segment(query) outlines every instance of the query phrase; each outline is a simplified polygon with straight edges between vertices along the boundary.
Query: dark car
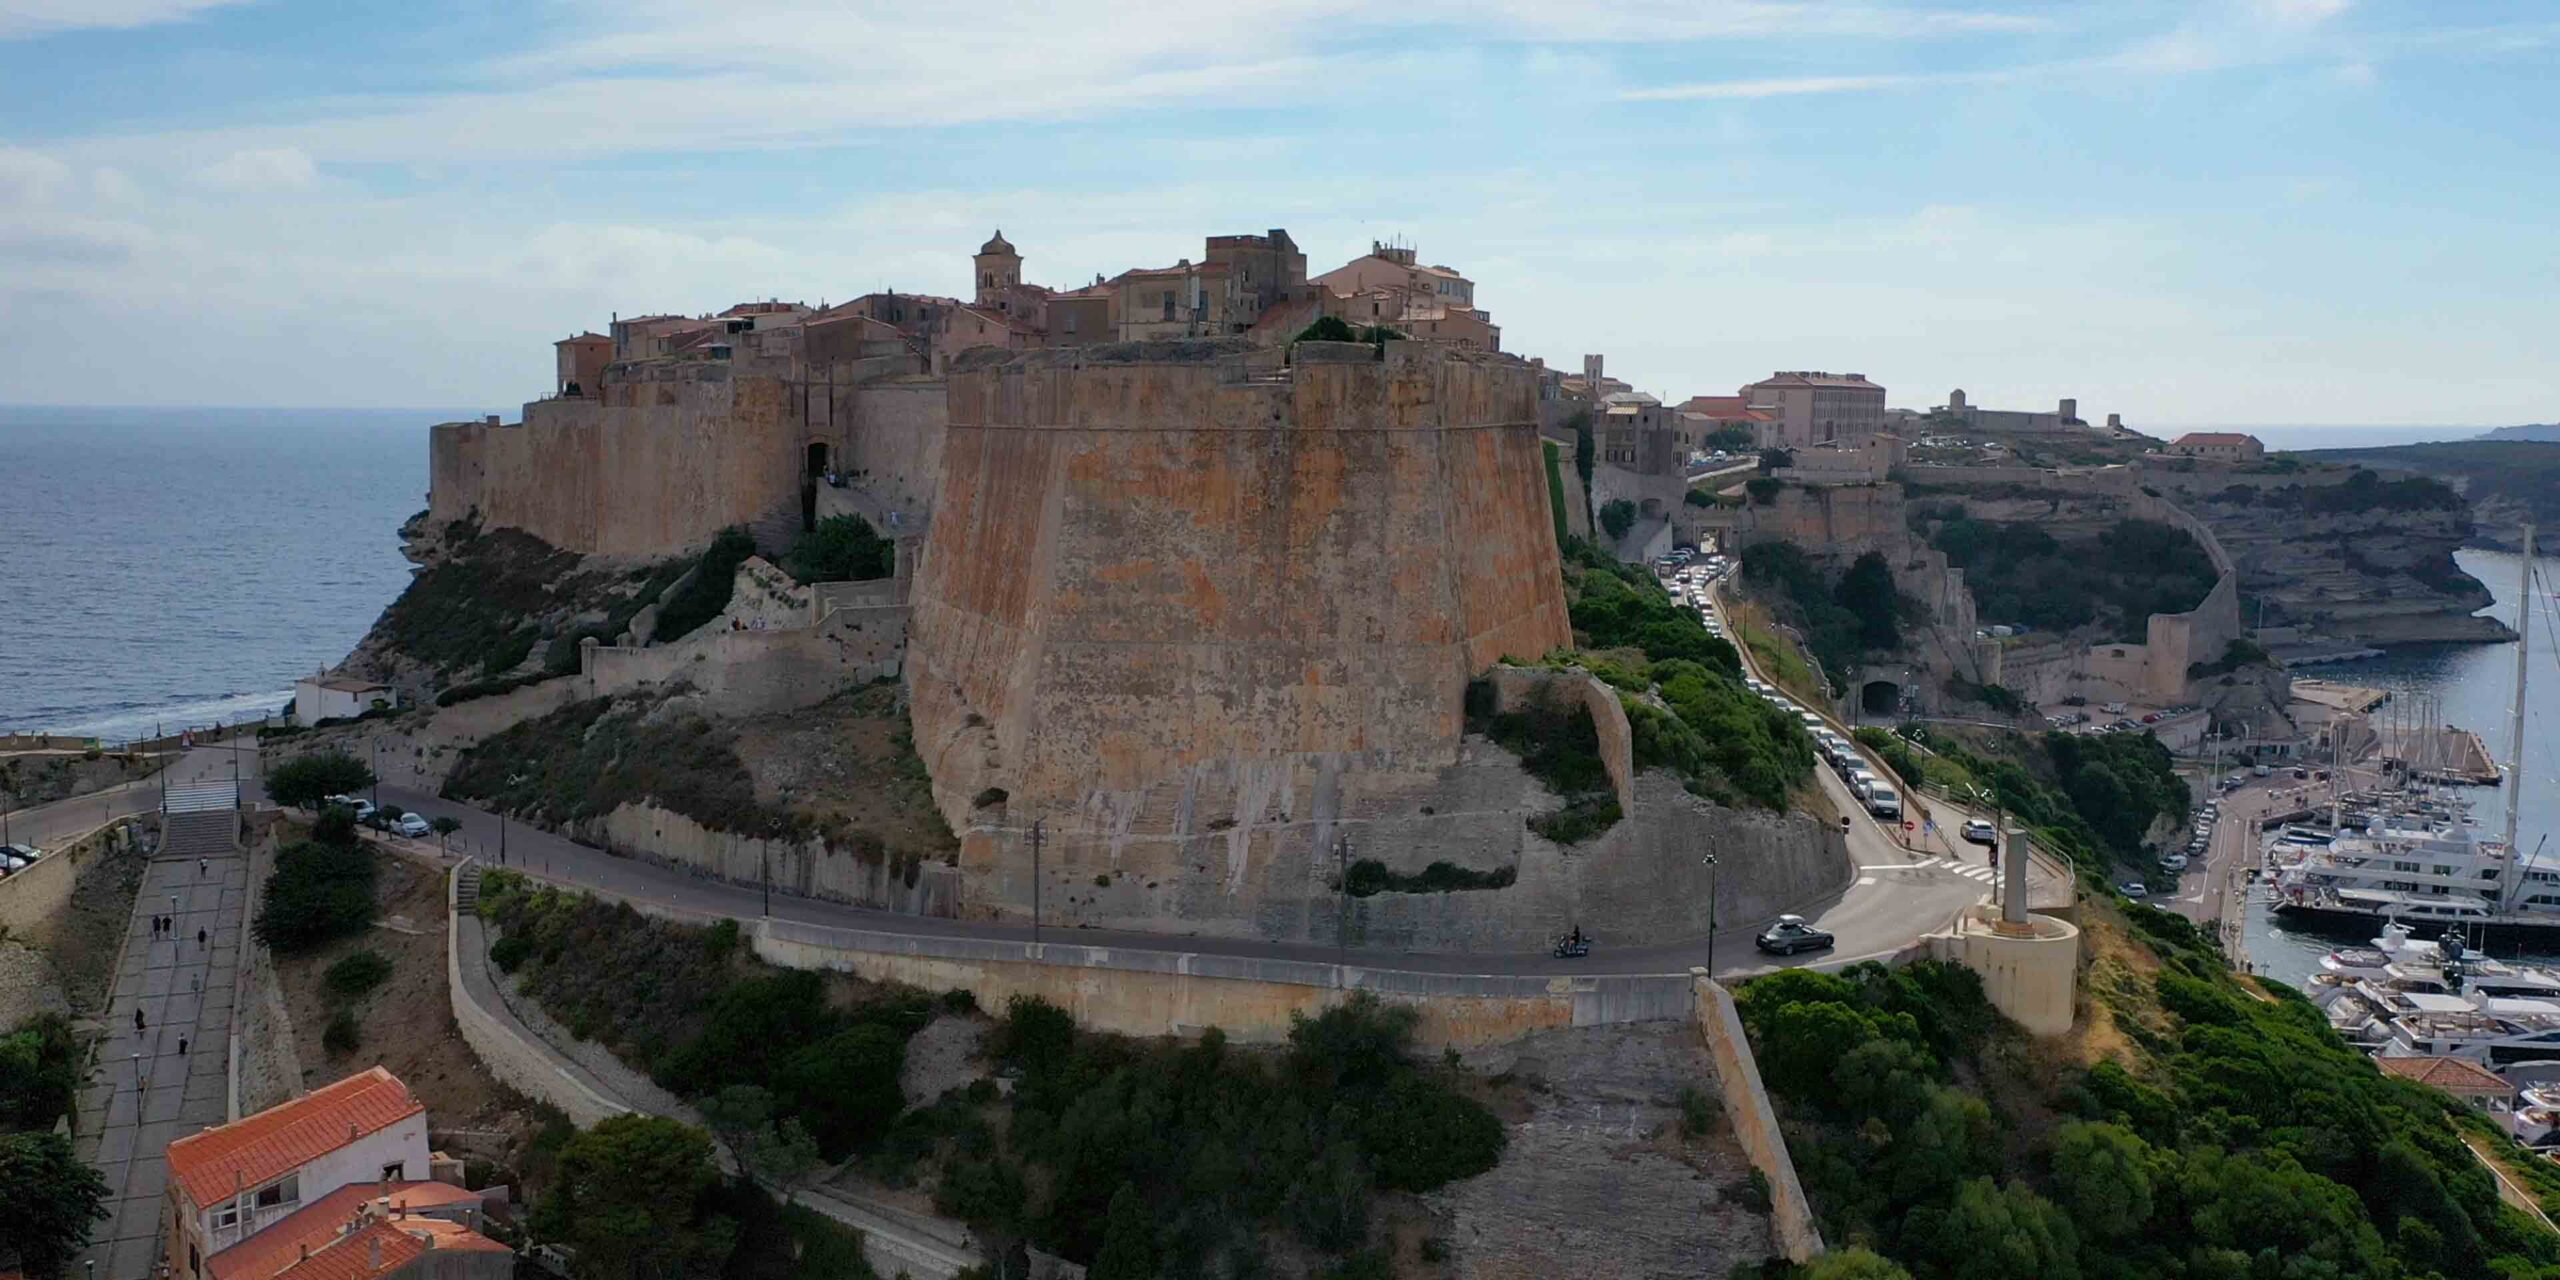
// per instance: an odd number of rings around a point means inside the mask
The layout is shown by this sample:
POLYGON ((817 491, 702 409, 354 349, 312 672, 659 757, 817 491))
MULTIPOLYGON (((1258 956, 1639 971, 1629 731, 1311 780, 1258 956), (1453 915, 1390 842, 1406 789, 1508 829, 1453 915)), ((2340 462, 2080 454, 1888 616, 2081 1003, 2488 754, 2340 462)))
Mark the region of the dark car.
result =
POLYGON ((1773 955, 1791 955, 1802 951, 1828 949, 1834 945, 1834 935, 1810 926, 1800 915, 1781 915, 1773 924, 1759 934, 1755 941, 1759 950, 1773 955))

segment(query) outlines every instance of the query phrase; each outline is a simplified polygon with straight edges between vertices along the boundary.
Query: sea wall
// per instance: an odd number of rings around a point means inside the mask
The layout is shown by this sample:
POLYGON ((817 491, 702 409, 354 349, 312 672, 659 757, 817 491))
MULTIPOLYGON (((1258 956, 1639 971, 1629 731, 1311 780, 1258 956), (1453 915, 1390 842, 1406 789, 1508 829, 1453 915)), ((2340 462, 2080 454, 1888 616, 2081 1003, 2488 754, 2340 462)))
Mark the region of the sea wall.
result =
POLYGON ((1819 1232, 1730 993, 1703 970, 1691 970, 1694 1025, 1714 1067, 1725 1112, 1737 1140, 1755 1168, 1769 1181, 1771 1225, 1779 1253, 1800 1264, 1826 1251, 1819 1232))
POLYGON ((781 378, 731 375, 723 365, 698 365, 683 378, 613 387, 614 399, 566 398, 528 403, 521 424, 447 423, 430 431, 429 516, 437 525, 476 513, 485 527, 517 527, 559 548, 587 554, 657 558, 701 548, 725 526, 796 527, 806 430, 791 410, 794 396, 781 378))
POLYGON ((1300 344, 1293 367, 1253 366, 1242 349, 1210 343, 1104 346, 963 359, 953 368, 942 484, 916 589, 907 671, 918 746, 932 772, 937 803, 962 839, 972 903, 1001 914, 1029 909, 1029 831, 1039 823, 1048 862, 1099 889, 1158 895, 1091 904, 1111 915, 1254 931, 1325 897, 1339 820, 1425 806, 1460 753, 1465 682, 1500 660, 1538 656, 1569 642, 1529 369, 1510 359, 1407 344, 1300 344))

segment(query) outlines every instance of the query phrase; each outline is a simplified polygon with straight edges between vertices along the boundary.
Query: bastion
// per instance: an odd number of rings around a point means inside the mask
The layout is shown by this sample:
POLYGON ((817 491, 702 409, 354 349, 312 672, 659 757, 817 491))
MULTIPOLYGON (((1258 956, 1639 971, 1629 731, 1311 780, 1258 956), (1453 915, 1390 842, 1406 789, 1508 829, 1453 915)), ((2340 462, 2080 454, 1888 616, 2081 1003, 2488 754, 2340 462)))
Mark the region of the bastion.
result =
POLYGON ((1529 368, 1514 359, 1419 344, 1299 344, 1285 366, 1270 352, 1216 342, 1133 344, 965 356, 953 366, 937 513, 916 583, 907 670, 916 742, 930 768, 936 802, 961 838, 968 910, 1014 917, 1031 911, 1036 826, 1043 915, 1052 920, 1274 937, 1331 936, 1333 879, 1342 860, 1398 853, 1367 847, 1366 828, 1384 819, 1437 818, 1399 841, 1446 844, 1454 861, 1514 856, 1536 787, 1508 759, 1462 769, 1465 685, 1505 658, 1531 660, 1570 643, 1529 368))

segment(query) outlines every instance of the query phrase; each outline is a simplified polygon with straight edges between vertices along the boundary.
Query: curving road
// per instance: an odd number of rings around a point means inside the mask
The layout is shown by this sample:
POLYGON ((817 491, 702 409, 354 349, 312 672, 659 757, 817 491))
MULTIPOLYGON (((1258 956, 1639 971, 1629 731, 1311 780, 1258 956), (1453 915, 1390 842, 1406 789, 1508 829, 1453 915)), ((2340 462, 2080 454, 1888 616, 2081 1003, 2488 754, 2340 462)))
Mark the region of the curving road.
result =
MULTIPOLYGON (((1991 875, 1986 851, 1951 838, 1965 812, 1937 801, 1937 837, 1914 836, 1921 847, 1909 849, 1867 815, 1829 769, 1816 769, 1820 784, 1836 810, 1853 816, 1846 846, 1857 870, 1843 892, 1795 908, 1838 940, 1834 950, 1778 960, 1758 954, 1750 940, 1769 920, 1725 921, 1714 940, 1633 949, 1611 947, 1603 933, 1591 957, 1565 962, 1545 953, 1442 953, 1362 948, 1340 953, 1328 945, 1201 935, 1050 927, 1041 932, 1049 940, 1104 946, 1357 964, 1422 972, 1505 974, 1680 973, 1697 966, 1734 977, 1786 965, 1830 967, 1897 954, 1989 895, 1991 875)), ((505 864, 604 896, 710 917, 772 917, 813 924, 914 935, 1029 940, 1029 923, 922 917, 772 892, 615 855, 510 821, 505 824, 505 864)), ((487 811, 412 789, 383 786, 382 801, 461 822, 453 848, 498 864, 501 820, 487 811)))

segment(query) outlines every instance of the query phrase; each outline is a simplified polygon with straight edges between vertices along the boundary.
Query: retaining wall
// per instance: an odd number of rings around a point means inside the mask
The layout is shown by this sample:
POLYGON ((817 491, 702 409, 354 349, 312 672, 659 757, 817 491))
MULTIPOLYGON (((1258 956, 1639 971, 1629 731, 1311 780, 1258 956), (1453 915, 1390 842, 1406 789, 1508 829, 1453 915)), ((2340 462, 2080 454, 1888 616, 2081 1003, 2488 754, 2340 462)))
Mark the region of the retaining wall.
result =
POLYGON ((100 853, 116 824, 112 823, 76 837, 27 868, 0 880, 0 930, 31 929, 61 912, 69 902, 78 879, 79 869, 100 853))
POLYGON ((235 1120, 287 1101, 302 1092, 302 1077, 293 1024, 270 951, 258 943, 250 927, 263 896, 265 882, 273 867, 275 844, 273 838, 258 840, 248 852, 247 886, 244 895, 229 1086, 229 1118, 235 1120))
POLYGON ((460 868, 447 881, 447 940, 448 986, 454 1020, 465 1042, 496 1079, 514 1089, 558 1107, 578 1126, 585 1127, 627 1111, 561 1071, 540 1049, 487 1006, 497 1002, 489 976, 478 954, 471 965, 464 965, 464 922, 458 903, 460 868))
POLYGON ((766 919, 753 935, 758 956, 785 967, 835 970, 934 990, 969 989, 984 1008, 1000 1009, 1015 995, 1035 995, 1067 1009, 1083 1027, 1136 1036, 1188 1035, 1216 1026, 1241 1043, 1270 1043, 1286 1039, 1293 1015, 1313 1015, 1359 989, 1421 1011, 1417 1041, 1426 1048, 1499 1043, 1544 1029, 1688 1018, 1692 1000, 1686 975, 1597 975, 1586 977, 1428 974, 1288 960, 960 937, 938 937, 839 929, 766 919))
POLYGON ((1801 1264, 1826 1251, 1729 991, 1700 969, 1691 970, 1692 1018, 1714 1066, 1726 1113, 1744 1152, 1769 1183, 1772 1228, 1778 1250, 1790 1260, 1801 1264))

